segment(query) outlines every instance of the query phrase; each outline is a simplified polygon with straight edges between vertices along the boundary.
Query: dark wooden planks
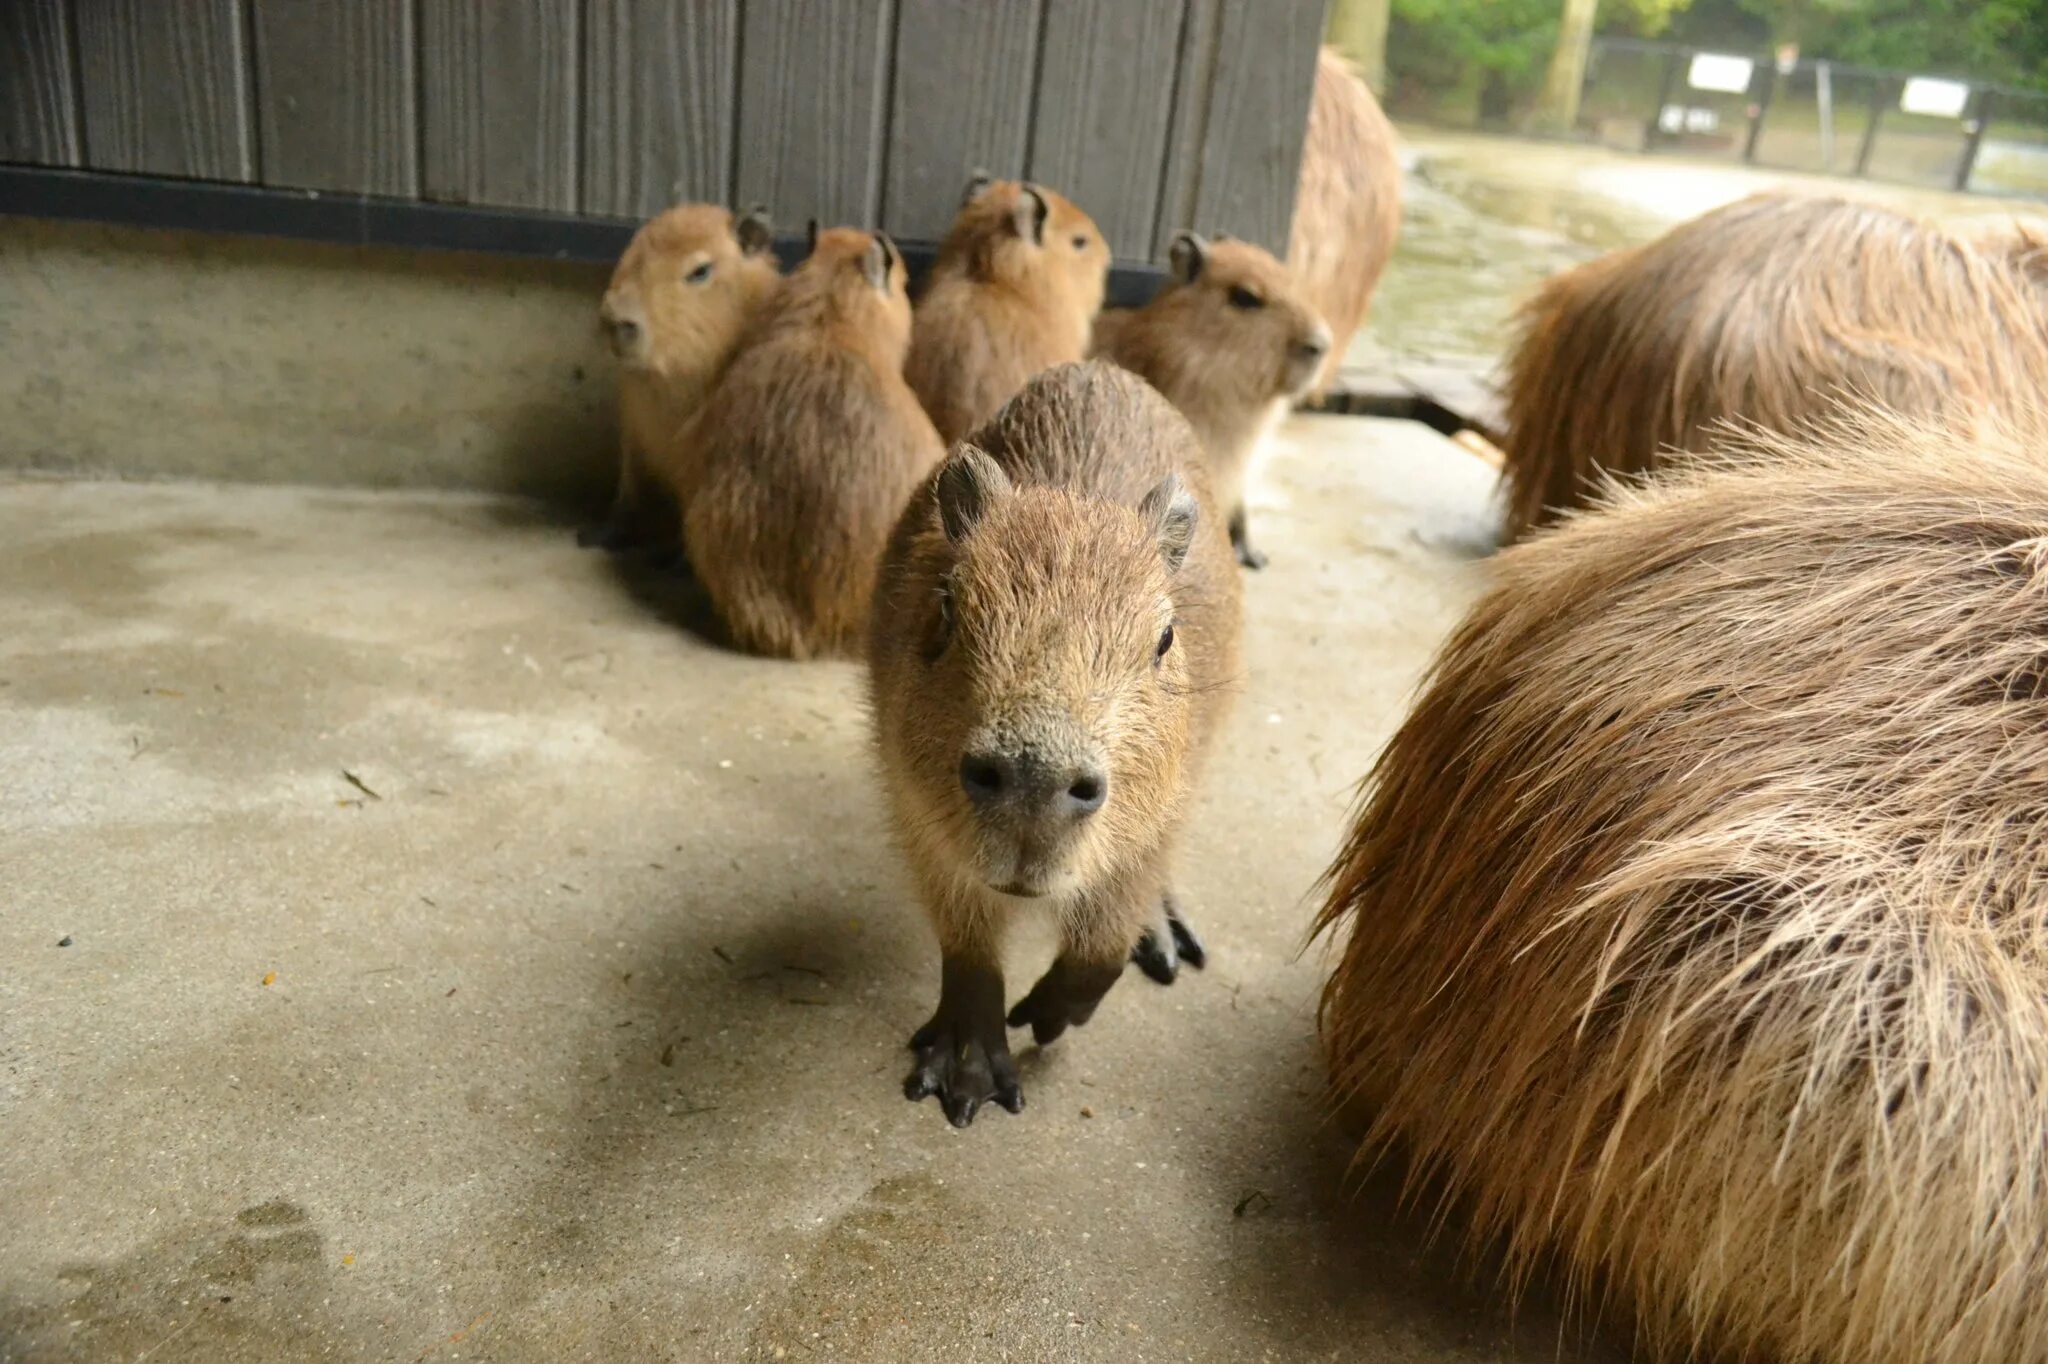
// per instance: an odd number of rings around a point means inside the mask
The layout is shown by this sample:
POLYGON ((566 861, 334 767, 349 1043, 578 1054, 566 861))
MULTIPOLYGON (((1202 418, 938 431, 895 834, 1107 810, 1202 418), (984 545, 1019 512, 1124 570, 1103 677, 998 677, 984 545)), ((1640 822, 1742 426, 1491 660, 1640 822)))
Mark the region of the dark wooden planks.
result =
POLYGON ((81 146, 67 8, 62 0, 7 0, 0 4, 0 160, 64 166, 79 165, 81 146))
POLYGON ((413 0, 250 0, 255 64, 261 180, 268 185, 411 196, 419 189, 415 35, 413 29, 413 0))
POLYGON ((1227 232, 1283 254, 1287 245, 1326 0, 1259 0, 1259 4, 1225 4, 1217 19, 1213 62, 1189 224, 1205 232, 1227 232))
POLYGON ((573 211, 577 208, 577 129, 580 56, 577 0, 420 0, 421 194, 430 200, 573 211))
POLYGON ((1041 74, 1037 93, 1030 175, 1074 199, 1095 218, 1118 258, 1148 259, 1154 253, 1163 164, 1172 117, 1186 0, 1046 0, 1041 74))
POLYGON ((958 207, 961 190, 972 171, 983 167, 1001 179, 1023 177, 1030 142, 1032 93, 1040 30, 1041 0, 899 0, 882 222, 894 235, 934 241, 944 236, 958 207))
POLYGON ((874 225, 879 208, 889 55, 895 15, 890 0, 747 0, 744 10, 736 186, 738 203, 767 203, 779 223, 800 223, 813 216, 826 225, 874 225))
MULTIPOLYGON (((729 201, 732 189, 735 71, 740 62, 737 0, 587 0, 584 79, 586 94, 580 207, 584 212, 644 217, 680 200, 729 201)), ((779 74, 788 81, 803 79, 803 73, 791 69, 779 74)))
POLYGON ((250 130, 247 57, 238 0, 76 0, 74 17, 81 85, 83 163, 97 169, 238 181, 248 181, 255 175, 250 130))

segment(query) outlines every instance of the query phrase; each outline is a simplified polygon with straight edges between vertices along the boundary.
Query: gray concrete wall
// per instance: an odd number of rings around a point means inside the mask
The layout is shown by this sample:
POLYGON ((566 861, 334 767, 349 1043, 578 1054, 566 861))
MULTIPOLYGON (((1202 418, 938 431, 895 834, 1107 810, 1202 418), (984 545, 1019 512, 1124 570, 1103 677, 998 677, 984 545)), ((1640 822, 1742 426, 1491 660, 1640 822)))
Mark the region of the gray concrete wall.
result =
POLYGON ((0 467, 147 478, 170 477, 388 487, 476 488, 594 506, 608 490, 615 458, 614 369, 596 334, 595 307, 608 273, 602 267, 471 255, 357 248, 0 217, 0 467))

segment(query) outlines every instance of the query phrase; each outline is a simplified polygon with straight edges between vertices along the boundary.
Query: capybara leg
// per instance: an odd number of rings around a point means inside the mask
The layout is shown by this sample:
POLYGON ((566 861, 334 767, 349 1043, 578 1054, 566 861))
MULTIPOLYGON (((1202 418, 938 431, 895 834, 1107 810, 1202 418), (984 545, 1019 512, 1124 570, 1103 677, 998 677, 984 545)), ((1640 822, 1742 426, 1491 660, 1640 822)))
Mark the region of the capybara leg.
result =
POLYGON ((622 454, 617 491, 606 520, 596 525, 585 527, 578 532, 578 545, 599 548, 616 553, 647 545, 660 546, 668 533, 667 527, 678 519, 667 515, 671 502, 645 473, 637 453, 629 449, 622 454))
POLYGON ((1107 960, 1086 960, 1068 947, 1024 999, 1011 1010, 1007 1020, 1012 1027, 1030 1026, 1035 1041, 1044 1046, 1059 1037, 1069 1026, 1080 1026, 1090 1019, 1104 996, 1121 975, 1126 961, 1122 954, 1107 960))
POLYGON ((950 1123, 959 1129, 970 1125, 983 1103, 992 1099, 1013 1114, 1022 1110, 1023 1096, 1004 1027, 1003 1006, 1004 983, 999 966, 962 955, 947 955, 943 961, 941 997, 934 1015, 910 1040, 918 1059, 904 1086, 905 1096, 914 1101, 936 1094, 950 1123))
POLYGON ((1199 970, 1206 965, 1206 949, 1186 921, 1174 896, 1169 891, 1160 898, 1161 918, 1147 929, 1131 952, 1131 959, 1149 977, 1160 984, 1169 985, 1175 982, 1181 963, 1199 970))
POLYGON ((1247 569, 1256 570, 1264 568, 1269 561, 1266 555, 1252 546, 1248 539, 1247 510, 1240 502, 1231 512, 1228 525, 1230 541, 1240 564, 1247 569))

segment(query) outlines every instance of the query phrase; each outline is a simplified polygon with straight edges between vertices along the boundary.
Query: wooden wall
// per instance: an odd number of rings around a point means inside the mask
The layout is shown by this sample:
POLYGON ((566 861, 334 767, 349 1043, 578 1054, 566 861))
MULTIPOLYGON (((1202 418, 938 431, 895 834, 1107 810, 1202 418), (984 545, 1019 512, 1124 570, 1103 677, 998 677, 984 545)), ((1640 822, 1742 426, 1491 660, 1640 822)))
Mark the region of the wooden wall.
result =
POLYGON ((1284 245, 1325 0, 0 0, 0 161, 609 217, 641 218, 680 198, 766 205, 792 231, 808 219, 882 226, 908 241, 940 238, 971 170, 1032 177, 1069 194, 1096 216, 1122 260, 1161 260, 1170 232, 1184 225, 1284 245))

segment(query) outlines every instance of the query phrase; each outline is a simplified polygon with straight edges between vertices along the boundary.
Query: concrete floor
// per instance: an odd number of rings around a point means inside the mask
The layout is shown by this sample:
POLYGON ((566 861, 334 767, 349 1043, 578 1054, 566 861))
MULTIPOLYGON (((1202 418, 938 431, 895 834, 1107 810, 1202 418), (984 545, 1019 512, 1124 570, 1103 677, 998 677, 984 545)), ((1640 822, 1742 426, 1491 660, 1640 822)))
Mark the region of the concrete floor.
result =
MULTIPOLYGON (((1235 1359, 1546 1362, 1617 1358, 1533 1293, 1516 1311, 1397 1205, 1395 1174, 1347 1177, 1348 1142, 1329 1112, 1313 1030, 1320 960, 1300 952, 1311 885, 1333 848, 1351 790, 1480 573, 1492 472, 1418 426, 1318 417, 1289 425, 1256 520, 1273 567, 1250 581, 1247 690, 1198 812, 1179 882, 1214 953, 1210 969, 1163 990, 1131 972, 1090 1026, 1023 1060, 1029 1107, 958 1132, 899 1094, 908 1037, 935 997, 937 955, 879 822, 852 665, 783 665, 710 650, 664 619, 662 585, 618 572, 526 504, 468 494, 0 481, 0 1350, 5 1360, 1235 1359)), ((1046 945, 1017 942, 1012 992, 1036 976, 1046 945)))

